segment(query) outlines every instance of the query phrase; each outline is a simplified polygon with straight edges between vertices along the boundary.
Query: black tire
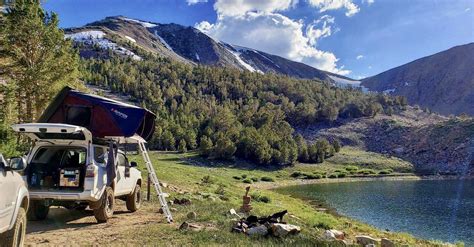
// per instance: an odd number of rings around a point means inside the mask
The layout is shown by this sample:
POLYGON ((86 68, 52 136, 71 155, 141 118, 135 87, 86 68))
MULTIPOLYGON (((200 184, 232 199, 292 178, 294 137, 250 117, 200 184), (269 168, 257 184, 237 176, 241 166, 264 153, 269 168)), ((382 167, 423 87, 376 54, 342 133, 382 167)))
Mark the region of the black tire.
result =
POLYGON ((128 195, 126 199, 126 206, 129 211, 134 212, 138 210, 141 206, 142 199, 141 192, 141 187, 138 183, 132 193, 133 194, 128 195))
POLYGON ((101 199, 101 203, 100 207, 94 210, 94 215, 98 223, 105 223, 113 216, 115 201, 113 189, 109 187, 107 187, 103 194, 101 199))
POLYGON ((7 246, 20 247, 24 245, 24 241, 25 237, 27 220, 26 213, 24 208, 19 208, 18 214, 15 221, 15 224, 12 229, 0 235, 0 239, 2 239, 0 242, 0 246, 7 246))
POLYGON ((27 218, 28 220, 37 221, 46 219, 49 212, 49 206, 45 206, 43 202, 41 201, 31 201, 29 209, 27 213, 27 218))

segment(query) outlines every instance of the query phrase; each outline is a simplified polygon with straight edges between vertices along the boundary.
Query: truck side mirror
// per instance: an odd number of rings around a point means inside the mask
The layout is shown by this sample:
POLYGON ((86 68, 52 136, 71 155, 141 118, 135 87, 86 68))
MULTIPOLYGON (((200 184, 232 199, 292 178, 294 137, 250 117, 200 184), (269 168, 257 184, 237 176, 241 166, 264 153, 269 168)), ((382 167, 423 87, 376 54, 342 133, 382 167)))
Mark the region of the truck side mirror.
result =
POLYGON ((26 159, 23 157, 14 157, 10 159, 8 167, 9 166, 12 170, 21 171, 19 170, 24 170, 26 167, 26 159))

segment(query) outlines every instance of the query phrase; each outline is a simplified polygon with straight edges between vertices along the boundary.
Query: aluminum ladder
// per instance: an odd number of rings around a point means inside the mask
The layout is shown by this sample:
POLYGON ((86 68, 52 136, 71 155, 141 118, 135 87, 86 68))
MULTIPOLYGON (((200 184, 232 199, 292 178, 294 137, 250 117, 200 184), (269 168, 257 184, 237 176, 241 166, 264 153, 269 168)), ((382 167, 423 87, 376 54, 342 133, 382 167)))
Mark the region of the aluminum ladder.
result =
POLYGON ((156 175, 155 170, 152 164, 146 148, 145 143, 140 141, 138 144, 147 168, 152 183, 158 195, 159 201, 163 212, 165 216, 168 223, 172 223, 173 219, 167 203, 166 199, 162 190, 158 179, 156 175))

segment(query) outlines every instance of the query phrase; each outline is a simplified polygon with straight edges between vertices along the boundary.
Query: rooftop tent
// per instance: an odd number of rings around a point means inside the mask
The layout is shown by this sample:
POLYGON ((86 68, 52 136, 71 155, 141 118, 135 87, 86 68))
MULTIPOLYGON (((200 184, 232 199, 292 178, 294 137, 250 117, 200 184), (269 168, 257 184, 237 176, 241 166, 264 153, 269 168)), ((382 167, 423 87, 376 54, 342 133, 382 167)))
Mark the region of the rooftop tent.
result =
POLYGON ((58 94, 44 112, 37 122, 42 123, 63 123, 85 127, 92 133, 93 137, 101 138, 108 137, 130 137, 138 135, 146 140, 150 139, 154 131, 156 117, 153 113, 146 109, 95 95, 83 93, 72 89, 68 87, 64 87, 58 94))

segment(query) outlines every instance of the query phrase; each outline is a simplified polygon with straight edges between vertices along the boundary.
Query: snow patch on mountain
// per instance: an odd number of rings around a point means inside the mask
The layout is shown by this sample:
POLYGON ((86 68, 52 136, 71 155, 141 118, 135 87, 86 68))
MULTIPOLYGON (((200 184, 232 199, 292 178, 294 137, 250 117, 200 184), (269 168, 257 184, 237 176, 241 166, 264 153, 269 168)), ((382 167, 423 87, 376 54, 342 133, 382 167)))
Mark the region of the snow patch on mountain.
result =
POLYGON ((396 89, 394 88, 390 89, 388 89, 383 91, 384 94, 390 94, 396 91, 396 89))
POLYGON ((121 19, 133 22, 140 24, 145 27, 148 28, 152 28, 157 26, 158 25, 153 23, 147 22, 146 22, 134 19, 123 17, 121 17, 121 19))
POLYGON ((195 56, 198 61, 200 61, 200 58, 198 53, 195 53, 195 56))
POLYGON ((155 30, 154 34, 155 34, 162 44, 168 49, 172 51, 173 51, 173 49, 162 37, 158 35, 157 31, 155 30))
POLYGON ((240 56, 241 53, 229 50, 229 52, 231 52, 237 60, 239 63, 240 64, 246 69, 252 72, 254 72, 257 70, 251 66, 251 65, 247 63, 243 60, 242 59, 240 56))
POLYGON ((90 45, 97 45, 103 49, 109 49, 119 54, 126 55, 131 57, 135 60, 141 60, 142 58, 131 51, 105 38, 106 34, 102 31, 98 30, 91 30, 87 31, 84 31, 65 35, 65 38, 74 40, 75 42, 79 42, 90 45))
POLYGON ((125 38, 129 40, 134 43, 136 43, 136 40, 126 35, 125 34, 125 38))
POLYGON ((350 87, 355 88, 360 88, 363 92, 367 92, 369 91, 367 87, 361 86, 361 81, 351 80, 339 77, 332 75, 328 75, 335 83, 335 85, 342 88, 346 88, 350 87))

